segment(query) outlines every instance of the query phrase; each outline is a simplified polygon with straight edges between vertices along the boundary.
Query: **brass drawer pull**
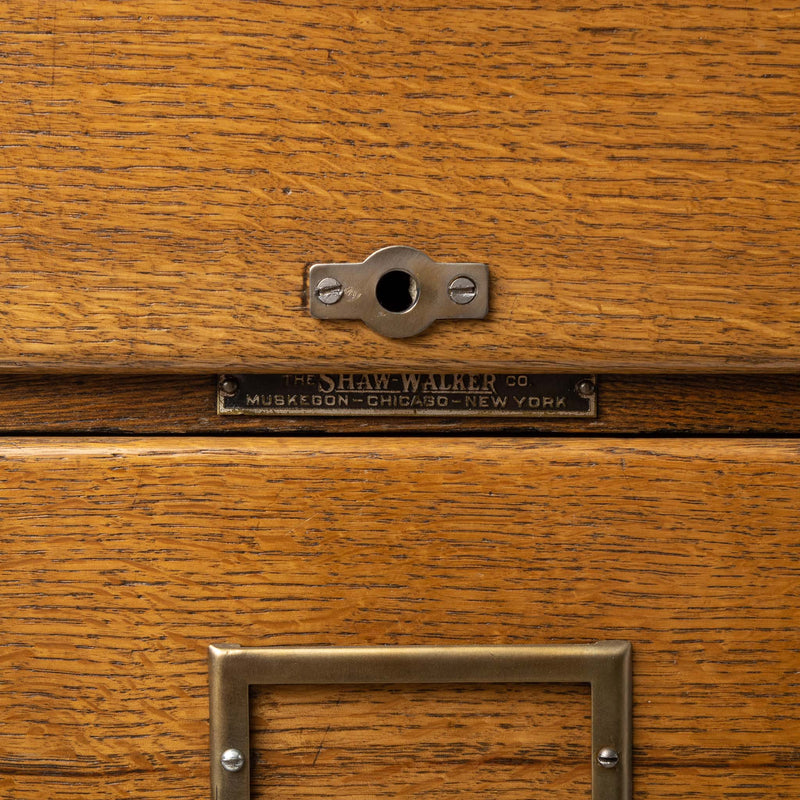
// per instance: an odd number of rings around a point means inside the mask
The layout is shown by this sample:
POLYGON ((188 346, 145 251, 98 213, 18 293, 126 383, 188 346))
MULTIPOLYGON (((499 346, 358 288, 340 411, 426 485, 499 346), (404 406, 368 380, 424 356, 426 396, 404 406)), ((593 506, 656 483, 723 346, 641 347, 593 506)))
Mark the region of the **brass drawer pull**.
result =
POLYGON ((265 684, 390 684, 509 683, 591 683, 592 725, 592 800, 631 800, 631 709, 632 705, 631 648, 629 642, 611 641, 585 645, 434 647, 382 647, 332 648, 248 647, 224 644, 209 646, 211 800, 250 800, 249 686, 265 684))

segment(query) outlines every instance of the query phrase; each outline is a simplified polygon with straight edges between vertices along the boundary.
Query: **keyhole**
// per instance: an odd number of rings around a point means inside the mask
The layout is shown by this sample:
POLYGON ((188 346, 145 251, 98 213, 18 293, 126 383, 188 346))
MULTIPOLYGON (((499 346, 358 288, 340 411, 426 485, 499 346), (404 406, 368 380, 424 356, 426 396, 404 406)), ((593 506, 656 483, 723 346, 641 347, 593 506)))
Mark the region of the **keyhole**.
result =
POLYGON ((418 285, 413 276, 402 270, 392 270, 385 273, 378 281, 376 287, 376 298, 378 302, 385 310, 395 313, 401 313, 407 311, 416 303, 418 296, 418 285))

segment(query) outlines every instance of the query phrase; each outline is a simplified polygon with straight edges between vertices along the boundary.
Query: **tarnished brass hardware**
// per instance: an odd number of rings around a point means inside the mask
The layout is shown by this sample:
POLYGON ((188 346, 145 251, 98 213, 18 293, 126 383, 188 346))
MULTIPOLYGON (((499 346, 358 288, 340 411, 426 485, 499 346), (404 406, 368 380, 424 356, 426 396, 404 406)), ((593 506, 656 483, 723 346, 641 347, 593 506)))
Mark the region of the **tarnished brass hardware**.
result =
POLYGON ((305 373, 240 374, 219 376, 217 386, 217 413, 235 415, 340 416, 452 416, 469 417, 588 418, 597 416, 597 390, 595 376, 576 379, 575 375, 567 374, 423 372, 305 373))
POLYGON ((438 319, 477 319, 485 317, 488 312, 489 286, 487 265, 478 263, 438 263, 417 249, 404 246, 392 246, 378 250, 361 263, 335 263, 315 264, 308 269, 309 309, 312 316, 321 319, 358 319, 383 336, 394 338, 406 338, 422 332, 438 319))
POLYGON ((632 800, 631 739, 632 688, 630 644, 621 640, 582 645, 437 647, 291 648, 283 647, 242 647, 224 644, 209 646, 211 800, 250 800, 249 687, 253 685, 326 684, 570 683, 591 683, 592 723, 592 800, 632 800), (239 765, 239 755, 245 760, 241 767, 231 771, 230 764, 239 765))

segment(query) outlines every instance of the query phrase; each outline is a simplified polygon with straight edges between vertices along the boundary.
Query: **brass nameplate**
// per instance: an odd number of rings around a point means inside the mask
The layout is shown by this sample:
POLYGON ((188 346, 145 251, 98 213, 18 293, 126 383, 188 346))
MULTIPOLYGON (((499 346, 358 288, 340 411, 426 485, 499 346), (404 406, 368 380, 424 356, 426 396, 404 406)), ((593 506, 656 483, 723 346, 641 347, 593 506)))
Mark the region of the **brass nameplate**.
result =
POLYGON ((594 376, 537 374, 406 373, 371 372, 366 373, 316 374, 281 373, 252 375, 223 375, 218 380, 217 410, 219 414, 359 416, 442 416, 595 417, 597 412, 597 390, 594 376))

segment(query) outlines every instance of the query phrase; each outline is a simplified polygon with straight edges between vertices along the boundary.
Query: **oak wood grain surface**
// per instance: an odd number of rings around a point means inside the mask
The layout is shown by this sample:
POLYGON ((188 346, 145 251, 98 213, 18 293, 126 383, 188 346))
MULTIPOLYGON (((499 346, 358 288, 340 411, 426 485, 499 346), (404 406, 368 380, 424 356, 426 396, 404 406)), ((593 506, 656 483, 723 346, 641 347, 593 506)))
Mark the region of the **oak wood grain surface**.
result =
MULTIPOLYGON (((206 646, 212 642, 266 645, 518 644, 628 639, 634 647, 635 797, 640 798, 796 798, 800 791, 798 683, 800 552, 796 533, 800 443, 788 440, 457 439, 337 439, 270 438, 5 439, 0 450, 2 638, 0 642, 0 795, 22 799, 204 796, 207 778, 206 646)), ((259 764, 280 764, 277 774, 257 777, 268 798, 302 782, 330 783, 331 763, 358 759, 350 747, 362 747, 368 772, 378 750, 396 741, 404 757, 414 750, 413 731, 387 735, 394 709, 391 693, 375 694, 376 730, 356 736, 369 697, 354 690, 337 714, 321 700, 321 717, 307 718, 312 733, 329 713, 335 752, 306 757, 292 770, 291 726, 268 725, 303 703, 302 692, 254 701, 259 764)), ((574 797, 583 784, 572 737, 563 748, 545 745, 540 759, 522 751, 519 776, 539 774, 541 797, 574 797)), ((487 720, 465 731, 463 757, 485 776, 487 752, 475 744, 503 739, 487 720)), ((445 690, 419 702, 422 750, 436 720, 459 709, 445 690)), ((414 779, 388 767, 374 769, 372 793, 412 791, 414 779)), ((583 719, 586 694, 579 688, 556 708, 569 728, 583 719)), ((441 769, 467 770, 453 749, 441 769)), ((491 688, 473 700, 491 708, 491 688)), ((444 792, 441 774, 425 791, 444 792)), ((514 722, 504 746, 516 741, 514 722)), ((429 753, 415 756, 425 770, 429 753)))
POLYGON ((0 367, 7 370, 208 372, 217 370, 411 368, 531 369, 617 372, 712 371, 795 371, 800 363, 799 195, 800 15, 796 3, 722 3, 522 4, 509 0, 373 3, 325 0, 317 2, 42 0, 8 0, 0 27, 0 367), (313 321, 305 310, 304 275, 310 261, 356 261, 391 243, 414 245, 438 260, 483 261, 492 270, 491 311, 485 322, 440 322, 424 335, 402 342, 383 339, 358 323, 313 321))
POLYGON ((11 375, 0 375, 0 433, 155 433, 170 434, 265 433, 296 432, 308 434, 345 433, 371 435, 394 432, 455 433, 533 433, 540 432, 613 434, 796 435, 800 433, 800 375, 728 375, 706 376, 670 375, 598 375, 598 413, 596 418, 418 418, 354 417, 344 418, 239 416, 220 416, 216 411, 217 376, 171 375, 11 375))
POLYGON ((315 686, 254 688, 251 693, 252 795, 258 798, 290 797, 298 800, 325 797, 357 798, 364 800, 375 797, 496 798, 519 800, 567 792, 576 800, 591 799, 591 715, 589 686, 467 685, 452 686, 315 686))

